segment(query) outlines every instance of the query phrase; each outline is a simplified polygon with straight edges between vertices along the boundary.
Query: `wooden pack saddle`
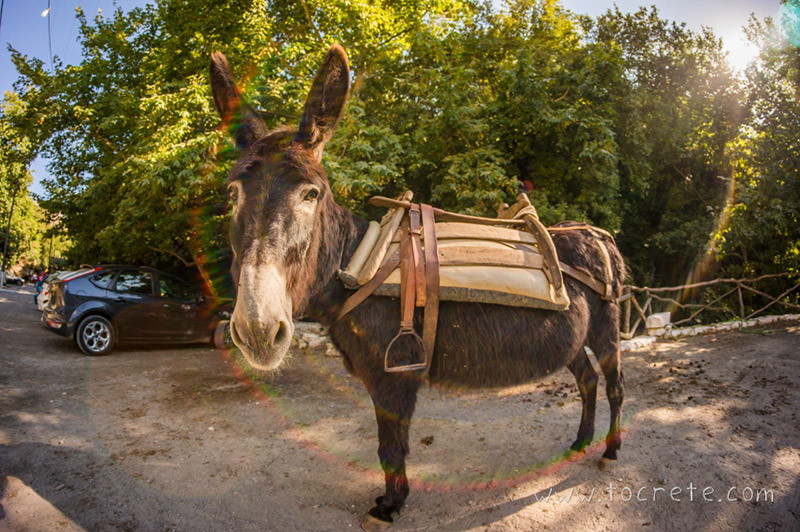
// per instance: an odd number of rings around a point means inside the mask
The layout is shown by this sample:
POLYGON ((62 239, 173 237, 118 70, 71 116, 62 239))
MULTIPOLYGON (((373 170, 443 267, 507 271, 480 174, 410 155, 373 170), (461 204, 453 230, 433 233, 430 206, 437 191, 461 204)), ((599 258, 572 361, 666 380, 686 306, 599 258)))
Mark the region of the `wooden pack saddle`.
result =
MULTIPOLYGON (((372 222, 346 268, 338 273, 346 287, 357 290, 343 305, 335 319, 340 319, 372 294, 400 298, 401 314, 400 331, 387 348, 384 357, 384 369, 389 372, 422 370, 423 375, 427 375, 435 341, 439 300, 486 303, 564 311, 570 303, 563 281, 562 272, 588 285, 606 299, 612 299, 611 285, 598 282, 586 272, 559 262, 556 250, 547 228, 539 221, 536 211, 525 194, 519 194, 517 203, 500 211, 497 218, 484 218, 452 213, 423 204, 412 203, 413 192, 407 191, 397 199, 374 197, 369 203, 390 209, 380 222, 372 222), (417 361, 401 363, 392 362, 392 349, 402 337, 407 337, 418 346, 422 354, 417 361), (414 329, 414 311, 418 306, 424 309, 423 333, 421 339, 414 329)), ((588 226, 573 226, 549 230, 589 229, 609 236, 604 230, 588 226)), ((606 246, 601 243, 602 256, 610 279, 610 260, 606 246)))

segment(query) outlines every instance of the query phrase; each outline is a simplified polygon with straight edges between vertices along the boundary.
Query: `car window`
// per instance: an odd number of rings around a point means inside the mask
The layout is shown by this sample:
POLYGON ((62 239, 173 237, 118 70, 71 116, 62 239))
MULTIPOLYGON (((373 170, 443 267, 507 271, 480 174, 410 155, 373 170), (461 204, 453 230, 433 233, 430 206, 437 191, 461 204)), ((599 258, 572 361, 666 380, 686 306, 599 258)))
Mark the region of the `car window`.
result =
POLYGON ((176 278, 172 278, 167 276, 161 275, 160 278, 160 293, 161 297, 184 300, 194 299, 193 298, 195 294, 191 287, 176 278))
POLYGON ((150 273, 137 270, 127 270, 120 273, 116 281, 115 290, 122 292, 141 294, 152 294, 152 278, 150 273))
POLYGON ((107 288, 110 282, 114 277, 116 273, 115 271, 103 271, 105 272, 100 272, 92 276, 90 280, 93 284, 101 288, 107 288))

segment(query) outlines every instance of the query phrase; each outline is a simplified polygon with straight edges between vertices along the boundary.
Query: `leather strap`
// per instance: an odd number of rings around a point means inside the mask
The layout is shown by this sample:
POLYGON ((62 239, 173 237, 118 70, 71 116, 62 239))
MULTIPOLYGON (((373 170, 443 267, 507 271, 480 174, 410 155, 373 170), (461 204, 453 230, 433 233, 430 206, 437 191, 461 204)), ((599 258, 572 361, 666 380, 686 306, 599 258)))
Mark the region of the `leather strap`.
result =
POLYGON ((550 232, 555 232, 581 230, 588 231, 595 239, 596 244, 599 248, 607 282, 603 283, 594 278, 588 271, 559 262, 560 269, 566 274, 574 278, 589 287, 600 295, 602 299, 609 301, 615 301, 612 282, 614 277, 612 268, 612 264, 609 252, 605 242, 605 237, 614 242, 614 236, 600 228, 586 224, 574 225, 546 228, 550 232))
POLYGON ((416 291, 416 266, 414 261, 411 237, 409 229, 409 219, 407 216, 403 221, 401 228, 400 250, 401 250, 400 266, 401 290, 400 296, 401 312, 401 330, 409 331, 413 330, 413 325, 416 291))
POLYGON ((435 344, 438 320, 440 293, 439 261, 437 240, 436 236, 434 211, 431 205, 421 204, 421 212, 425 245, 424 253, 425 261, 425 276, 426 298, 424 313, 423 336, 423 343, 426 360, 426 364, 422 374, 426 377, 430 370, 435 344))
POLYGON ((563 226, 552 227, 548 227, 546 231, 552 232, 556 232, 578 230, 586 230, 595 232, 614 241, 613 235, 607 231, 601 228, 594 226, 586 224, 581 225, 563 226))
POLYGON ((599 294, 603 300, 614 301, 612 285, 609 283, 602 283, 596 280, 590 273, 583 269, 570 266, 562 262, 558 262, 563 273, 566 274, 584 284, 599 294))
POLYGON ((419 204, 414 204, 408 213, 409 223, 409 233, 411 241, 411 251, 413 263, 415 271, 414 283, 416 292, 415 305, 418 307, 424 307, 426 299, 426 289, 425 266, 421 241, 421 213, 419 204))
POLYGON ((613 288, 611 283, 613 279, 613 274, 611 260, 609 252, 604 240, 600 238, 597 238, 596 243, 600 249, 605 269, 606 278, 605 289, 605 293, 602 298, 608 300, 613 300, 613 288))
POLYGON ((401 279, 400 290, 401 319, 399 332, 388 345, 384 353, 384 372, 400 372, 425 369, 427 365, 427 358, 422 340, 414 329, 414 318, 417 296, 421 291, 424 299, 424 266, 422 262, 422 256, 420 240, 420 214, 419 207, 415 205, 404 218, 401 226, 400 249, 400 275, 401 279), (394 365, 391 359, 391 354, 396 347, 397 342, 403 337, 407 337, 418 346, 422 354, 422 361, 408 364, 394 365))
POLYGON ((544 259, 545 267, 543 270, 556 291, 560 291, 563 285, 563 281, 556 253, 554 244, 547 230, 541 222, 536 217, 529 213, 522 216, 529 232, 535 237, 539 251, 544 259))

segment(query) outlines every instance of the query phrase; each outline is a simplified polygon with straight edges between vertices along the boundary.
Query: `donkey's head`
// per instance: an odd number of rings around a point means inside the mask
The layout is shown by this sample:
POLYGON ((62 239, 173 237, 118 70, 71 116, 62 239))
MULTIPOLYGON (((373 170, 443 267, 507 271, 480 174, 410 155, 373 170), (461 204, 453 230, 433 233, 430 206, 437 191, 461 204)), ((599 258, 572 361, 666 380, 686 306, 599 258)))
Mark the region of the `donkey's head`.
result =
POLYGON ((216 106, 223 120, 232 130, 232 134, 241 154, 228 179, 228 188, 233 205, 230 236, 233 258, 232 273, 237 290, 237 299, 231 322, 232 338, 253 367, 268 371, 278 367, 289 348, 293 333, 292 317, 304 313, 312 285, 318 282, 316 269, 308 266, 317 262, 322 230, 323 212, 334 206, 326 174, 320 162, 324 145, 330 139, 342 113, 349 89, 349 72, 346 54, 340 46, 334 45, 327 54, 313 82, 298 129, 284 127, 270 132, 253 110, 243 102, 225 57, 219 53, 212 54, 211 80, 216 106))

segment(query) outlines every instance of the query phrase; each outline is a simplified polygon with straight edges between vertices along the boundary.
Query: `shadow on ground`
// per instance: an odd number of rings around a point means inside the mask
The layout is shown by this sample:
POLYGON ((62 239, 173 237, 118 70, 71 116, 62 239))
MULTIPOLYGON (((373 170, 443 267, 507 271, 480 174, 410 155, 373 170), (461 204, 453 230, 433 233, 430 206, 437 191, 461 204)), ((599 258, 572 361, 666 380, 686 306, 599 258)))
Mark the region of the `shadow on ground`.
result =
MULTIPOLYGON (((372 408, 363 387, 344 372, 340 360, 324 356, 324 349, 295 351, 287 369, 270 379, 250 378, 225 354, 206 347, 124 347, 106 358, 82 357, 70 342, 44 331, 26 295, 3 293, 0 311, 0 474, 16 477, 82 527, 91 530, 160 530, 273 529, 338 530, 355 527, 383 486, 376 455, 377 437, 372 408)), ((798 328, 791 327, 767 336, 734 332, 656 345, 651 351, 625 354, 625 439, 618 464, 608 473, 597 469, 609 416, 601 382, 598 400, 597 436, 584 461, 564 462, 563 454, 576 434, 581 408, 571 375, 565 371, 543 381, 511 389, 467 393, 423 389, 411 433, 412 453, 408 461, 413 493, 394 527, 398 530, 445 530, 620 529, 791 530, 800 528, 798 412, 798 328)))

